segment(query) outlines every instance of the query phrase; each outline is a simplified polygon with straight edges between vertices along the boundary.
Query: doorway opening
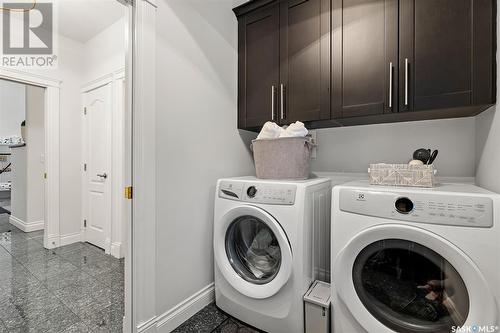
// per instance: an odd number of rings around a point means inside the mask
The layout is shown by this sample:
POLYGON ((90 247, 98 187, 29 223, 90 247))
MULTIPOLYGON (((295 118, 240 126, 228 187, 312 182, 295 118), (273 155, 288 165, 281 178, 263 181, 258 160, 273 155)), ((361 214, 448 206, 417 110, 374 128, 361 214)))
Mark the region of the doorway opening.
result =
POLYGON ((44 164, 45 160, 44 99, 44 88, 6 80, 0 80, 0 232, 6 233, 4 237, 9 236, 12 228, 30 234, 26 237, 35 239, 43 244, 44 217, 45 213, 44 182, 45 171, 44 164))
MULTIPOLYGON (((119 332, 131 322, 125 319, 125 260, 128 255, 127 234, 131 221, 131 203, 123 194, 124 187, 131 185, 131 118, 131 74, 130 58, 132 8, 126 2, 113 0, 93 1, 89 7, 89 0, 53 1, 59 28, 55 34, 58 42, 58 68, 28 70, 0 67, 0 81, 24 87, 27 96, 36 95, 32 104, 39 118, 30 118, 28 107, 24 122, 14 121, 20 133, 23 122, 25 133, 8 134, 8 145, 0 145, 0 254, 0 290, 3 296, 0 311, 0 330, 68 331, 90 331, 103 330, 119 332), (37 194, 27 198, 25 203, 36 202, 42 208, 40 217, 17 213, 16 194, 21 189, 37 194), (32 180, 27 172, 23 182, 11 178, 21 171, 23 150, 28 170, 33 170, 30 161, 38 167, 32 180), (38 139, 32 139, 34 125, 39 122, 43 124, 37 128, 38 139), (96 171, 96 175, 89 176, 91 171, 96 171), (32 309, 44 309, 37 313, 32 309)), ((0 125, 4 111, 11 112, 13 108, 0 106, 0 125)))

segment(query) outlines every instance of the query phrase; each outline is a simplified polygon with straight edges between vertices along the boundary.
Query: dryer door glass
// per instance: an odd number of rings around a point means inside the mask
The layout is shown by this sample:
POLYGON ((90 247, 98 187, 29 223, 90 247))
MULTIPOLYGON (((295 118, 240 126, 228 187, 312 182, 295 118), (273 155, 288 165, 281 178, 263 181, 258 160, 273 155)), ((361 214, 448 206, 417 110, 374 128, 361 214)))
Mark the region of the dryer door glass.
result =
POLYGON ((356 258, 353 268, 353 280, 355 289, 360 299, 369 312, 383 324, 395 331, 414 332, 450 332, 452 327, 461 326, 465 322, 469 312, 469 297, 467 289, 460 275, 451 264, 436 252, 424 246, 410 241, 398 239, 389 239, 373 243, 362 250, 356 258))
POLYGON ((231 223, 226 233, 225 242, 225 247, 227 256, 234 270, 245 280, 254 284, 265 284, 271 281, 278 274, 281 263, 281 250, 277 239, 274 233, 262 220, 252 216, 241 216, 231 223))

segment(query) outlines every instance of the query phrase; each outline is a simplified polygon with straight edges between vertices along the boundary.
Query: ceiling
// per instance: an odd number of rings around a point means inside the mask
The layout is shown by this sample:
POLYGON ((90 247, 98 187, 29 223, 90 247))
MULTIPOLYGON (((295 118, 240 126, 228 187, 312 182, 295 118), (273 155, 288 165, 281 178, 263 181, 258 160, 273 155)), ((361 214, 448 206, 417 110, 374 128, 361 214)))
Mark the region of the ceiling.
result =
POLYGON ((54 0, 59 34, 82 43, 84 43, 123 17, 125 13, 125 7, 116 0, 54 0))

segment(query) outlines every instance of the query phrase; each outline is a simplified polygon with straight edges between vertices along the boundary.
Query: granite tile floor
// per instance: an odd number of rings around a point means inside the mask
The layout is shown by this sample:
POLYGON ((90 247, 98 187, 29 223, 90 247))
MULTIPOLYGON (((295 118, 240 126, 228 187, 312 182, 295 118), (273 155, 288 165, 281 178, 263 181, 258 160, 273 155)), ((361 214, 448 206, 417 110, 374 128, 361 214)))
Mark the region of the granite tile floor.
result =
POLYGON ((16 332, 121 332, 124 309, 124 262, 105 254, 102 250, 87 243, 77 243, 51 250, 43 249, 43 232, 39 231, 29 233, 25 233, 8 223, 9 214, 0 214, 0 333, 16 332))
POLYGON ((230 316, 218 308, 212 303, 201 310, 173 331, 173 333, 258 333, 262 331, 250 327, 230 316))

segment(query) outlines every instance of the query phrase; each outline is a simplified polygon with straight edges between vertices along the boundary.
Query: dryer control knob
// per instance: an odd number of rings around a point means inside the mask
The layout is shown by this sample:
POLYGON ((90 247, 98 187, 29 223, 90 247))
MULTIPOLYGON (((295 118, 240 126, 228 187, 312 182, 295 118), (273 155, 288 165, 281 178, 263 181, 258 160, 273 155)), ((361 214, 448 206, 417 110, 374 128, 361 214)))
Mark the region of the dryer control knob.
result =
POLYGON ((252 198, 255 197, 255 196, 257 192, 257 188, 256 190, 255 186, 252 186, 247 189, 247 193, 248 197, 252 198))
POLYGON ((405 197, 400 197, 402 198, 397 199, 395 203, 395 207, 398 212, 402 214, 409 214, 413 211, 414 207, 414 204, 409 198, 405 197))

